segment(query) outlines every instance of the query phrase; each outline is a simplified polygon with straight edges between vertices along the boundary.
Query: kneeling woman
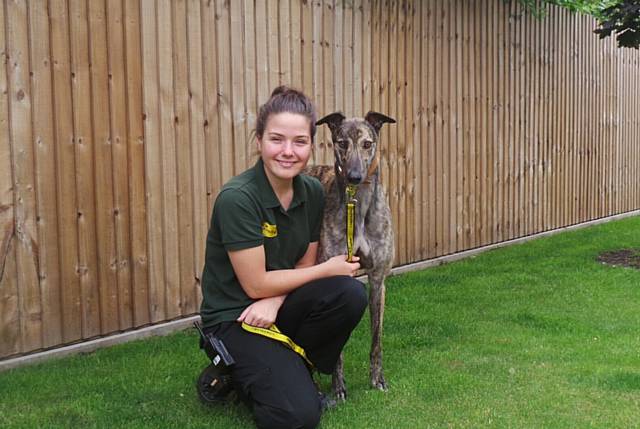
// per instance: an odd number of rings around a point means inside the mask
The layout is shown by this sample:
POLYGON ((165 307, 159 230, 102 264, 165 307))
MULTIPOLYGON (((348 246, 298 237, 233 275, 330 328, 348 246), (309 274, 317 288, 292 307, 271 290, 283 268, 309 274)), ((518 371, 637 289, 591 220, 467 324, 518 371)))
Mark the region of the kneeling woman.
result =
POLYGON ((256 127, 257 147, 261 157, 254 167, 233 178, 223 186, 215 202, 206 245, 205 265, 202 280, 203 299, 201 313, 204 329, 220 338, 236 361, 231 374, 234 387, 251 408, 258 428, 313 428, 318 424, 321 412, 320 398, 307 365, 300 355, 278 342, 242 328, 242 322, 255 327, 268 328, 273 324, 305 350, 308 358, 317 370, 327 374, 333 371, 343 347, 364 312, 367 300, 363 285, 352 277, 360 266, 355 257, 353 264, 346 261, 346 255, 337 256, 321 264, 315 264, 324 203, 322 185, 314 178, 300 174, 310 158, 315 134, 316 115, 312 102, 301 92, 280 86, 259 110, 256 127))

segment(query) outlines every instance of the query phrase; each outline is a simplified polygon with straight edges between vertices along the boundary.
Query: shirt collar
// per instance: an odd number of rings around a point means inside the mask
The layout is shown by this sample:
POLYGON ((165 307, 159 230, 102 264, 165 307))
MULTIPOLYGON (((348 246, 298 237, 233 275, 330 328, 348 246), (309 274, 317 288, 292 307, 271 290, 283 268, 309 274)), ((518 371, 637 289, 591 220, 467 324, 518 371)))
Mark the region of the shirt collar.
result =
MULTIPOLYGON (((256 178, 256 182, 260 195, 260 197, 265 208, 273 208, 280 207, 280 203, 266 175, 263 162, 261 158, 259 158, 254 167, 256 178)), ((305 202, 307 198, 306 191, 301 177, 298 174, 293 180, 294 195, 291 203, 289 209, 291 209, 305 202)))

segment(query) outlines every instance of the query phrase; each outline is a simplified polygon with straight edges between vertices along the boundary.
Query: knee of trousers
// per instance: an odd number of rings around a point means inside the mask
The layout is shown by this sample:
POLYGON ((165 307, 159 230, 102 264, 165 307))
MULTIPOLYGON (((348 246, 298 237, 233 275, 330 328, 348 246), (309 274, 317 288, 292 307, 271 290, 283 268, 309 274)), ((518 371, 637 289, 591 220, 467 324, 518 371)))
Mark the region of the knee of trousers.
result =
POLYGON ((263 429, 311 429, 316 428, 319 423, 321 416, 321 408, 318 402, 310 402, 303 407, 299 404, 294 408, 285 409, 276 407, 266 404, 255 404, 253 410, 254 419, 258 428, 263 429))
POLYGON ((315 386, 304 384, 305 380, 296 380, 294 386, 288 386, 278 382, 278 378, 274 378, 271 369, 266 368, 254 374, 250 379, 246 380, 245 391, 257 427, 261 429, 312 429, 318 425, 321 415, 321 404, 315 386))
POLYGON ((336 286, 340 288, 341 300, 351 318, 357 323, 360 319, 367 306, 368 300, 366 288, 363 283, 351 277, 346 276, 336 277, 336 286))

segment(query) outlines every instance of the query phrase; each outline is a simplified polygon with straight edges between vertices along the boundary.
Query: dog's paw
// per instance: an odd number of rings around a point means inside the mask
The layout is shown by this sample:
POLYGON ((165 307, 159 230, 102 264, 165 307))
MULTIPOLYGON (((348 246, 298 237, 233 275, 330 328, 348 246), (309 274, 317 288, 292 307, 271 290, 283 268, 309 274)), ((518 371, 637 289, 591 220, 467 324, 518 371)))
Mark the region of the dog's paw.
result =
POLYGON ((346 388, 342 387, 344 388, 335 389, 334 392, 334 396, 337 402, 342 402, 346 401, 347 395, 347 393, 346 388))
POLYGON ((373 378, 372 377, 371 383, 373 388, 386 392, 388 389, 384 376, 380 375, 380 376, 373 378))

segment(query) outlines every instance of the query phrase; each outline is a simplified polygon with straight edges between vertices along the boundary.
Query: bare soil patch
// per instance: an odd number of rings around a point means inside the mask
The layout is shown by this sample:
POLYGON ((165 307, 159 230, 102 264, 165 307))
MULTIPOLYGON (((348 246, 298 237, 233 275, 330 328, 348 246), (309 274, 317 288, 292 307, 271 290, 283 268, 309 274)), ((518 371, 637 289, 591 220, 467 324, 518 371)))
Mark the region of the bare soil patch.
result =
POLYGON ((619 250, 609 251, 601 253, 597 258, 599 262, 614 266, 620 266, 629 267, 637 269, 640 269, 640 249, 621 249, 619 250))

